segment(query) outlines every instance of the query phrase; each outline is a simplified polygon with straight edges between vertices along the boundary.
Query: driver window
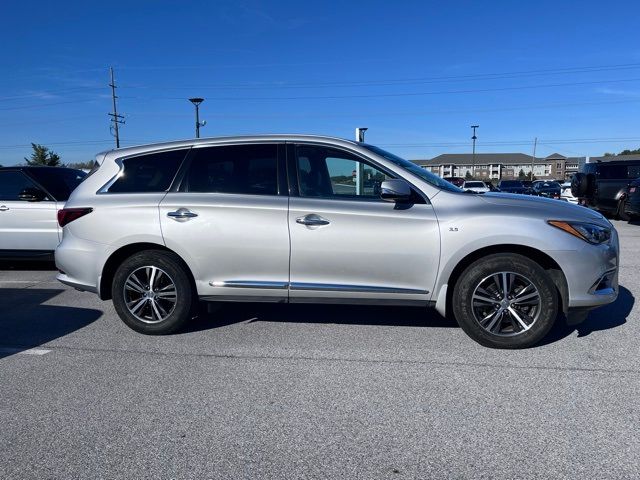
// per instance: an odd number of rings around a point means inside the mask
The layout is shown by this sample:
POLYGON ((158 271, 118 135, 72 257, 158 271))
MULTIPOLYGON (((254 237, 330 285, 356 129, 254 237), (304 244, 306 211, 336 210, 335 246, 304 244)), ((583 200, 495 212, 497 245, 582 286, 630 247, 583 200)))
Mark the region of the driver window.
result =
POLYGON ((339 150, 314 146, 297 146, 297 154, 298 176, 300 195, 304 197, 334 198, 347 199, 379 199, 382 181, 392 178, 375 167, 348 153, 339 150))

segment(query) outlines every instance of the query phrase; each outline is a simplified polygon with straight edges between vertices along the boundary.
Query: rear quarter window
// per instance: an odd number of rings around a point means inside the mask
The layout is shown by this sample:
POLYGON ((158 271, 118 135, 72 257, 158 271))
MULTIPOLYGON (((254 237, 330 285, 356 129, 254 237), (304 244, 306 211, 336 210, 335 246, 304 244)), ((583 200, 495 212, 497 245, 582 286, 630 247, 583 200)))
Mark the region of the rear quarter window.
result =
POLYGON ((168 190, 174 177, 181 163, 184 159, 189 149, 183 149, 163 152, 158 152, 126 158, 122 161, 123 167, 121 172, 113 184, 106 190, 110 193, 144 193, 163 192, 168 190))

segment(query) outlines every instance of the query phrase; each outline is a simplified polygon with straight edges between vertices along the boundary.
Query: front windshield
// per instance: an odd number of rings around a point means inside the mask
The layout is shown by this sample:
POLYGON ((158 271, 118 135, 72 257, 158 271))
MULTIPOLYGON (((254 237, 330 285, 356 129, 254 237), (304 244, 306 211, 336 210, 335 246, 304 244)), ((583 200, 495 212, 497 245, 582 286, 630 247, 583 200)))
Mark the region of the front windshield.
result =
POLYGON ((464 186, 467 187, 481 188, 486 186, 483 182, 477 181, 472 181, 468 182, 465 182, 464 186))
POLYGON ((361 143, 361 146, 386 159, 398 166, 421 178, 423 180, 435 187, 453 192, 458 192, 462 193, 465 191, 458 187, 424 169, 414 163, 397 156, 375 146, 361 143))

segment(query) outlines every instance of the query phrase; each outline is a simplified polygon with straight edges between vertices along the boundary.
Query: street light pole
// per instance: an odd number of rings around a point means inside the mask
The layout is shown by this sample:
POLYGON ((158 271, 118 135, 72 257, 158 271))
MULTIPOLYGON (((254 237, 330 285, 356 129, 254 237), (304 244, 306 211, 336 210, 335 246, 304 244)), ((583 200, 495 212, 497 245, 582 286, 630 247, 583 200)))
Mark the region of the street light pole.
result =
POLYGON ((195 97, 194 98, 190 98, 189 101, 195 106, 196 126, 195 130, 196 134, 196 138, 200 138, 200 126, 204 126, 207 122, 200 122, 199 117, 199 106, 204 100, 203 98, 195 97))
POLYGON ((479 128, 479 125, 472 125, 471 128, 473 129, 472 142, 472 176, 475 180, 475 147, 477 138, 476 133, 476 129, 479 128))

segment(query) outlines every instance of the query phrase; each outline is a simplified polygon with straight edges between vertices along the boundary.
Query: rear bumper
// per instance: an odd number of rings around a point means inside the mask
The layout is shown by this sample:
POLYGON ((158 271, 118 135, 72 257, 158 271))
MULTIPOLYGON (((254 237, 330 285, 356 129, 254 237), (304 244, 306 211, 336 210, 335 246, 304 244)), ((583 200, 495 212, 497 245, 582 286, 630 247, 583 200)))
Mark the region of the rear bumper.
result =
POLYGON ((625 213, 629 214, 630 215, 640 215, 640 196, 635 195, 632 197, 628 198, 625 208, 625 213))
POLYGON ((55 252, 55 260, 56 266, 60 272, 57 277, 60 282, 82 291, 87 291, 99 294, 100 280, 102 269, 109 253, 109 246, 104 244, 89 241, 75 237, 66 231, 63 240, 55 252))

